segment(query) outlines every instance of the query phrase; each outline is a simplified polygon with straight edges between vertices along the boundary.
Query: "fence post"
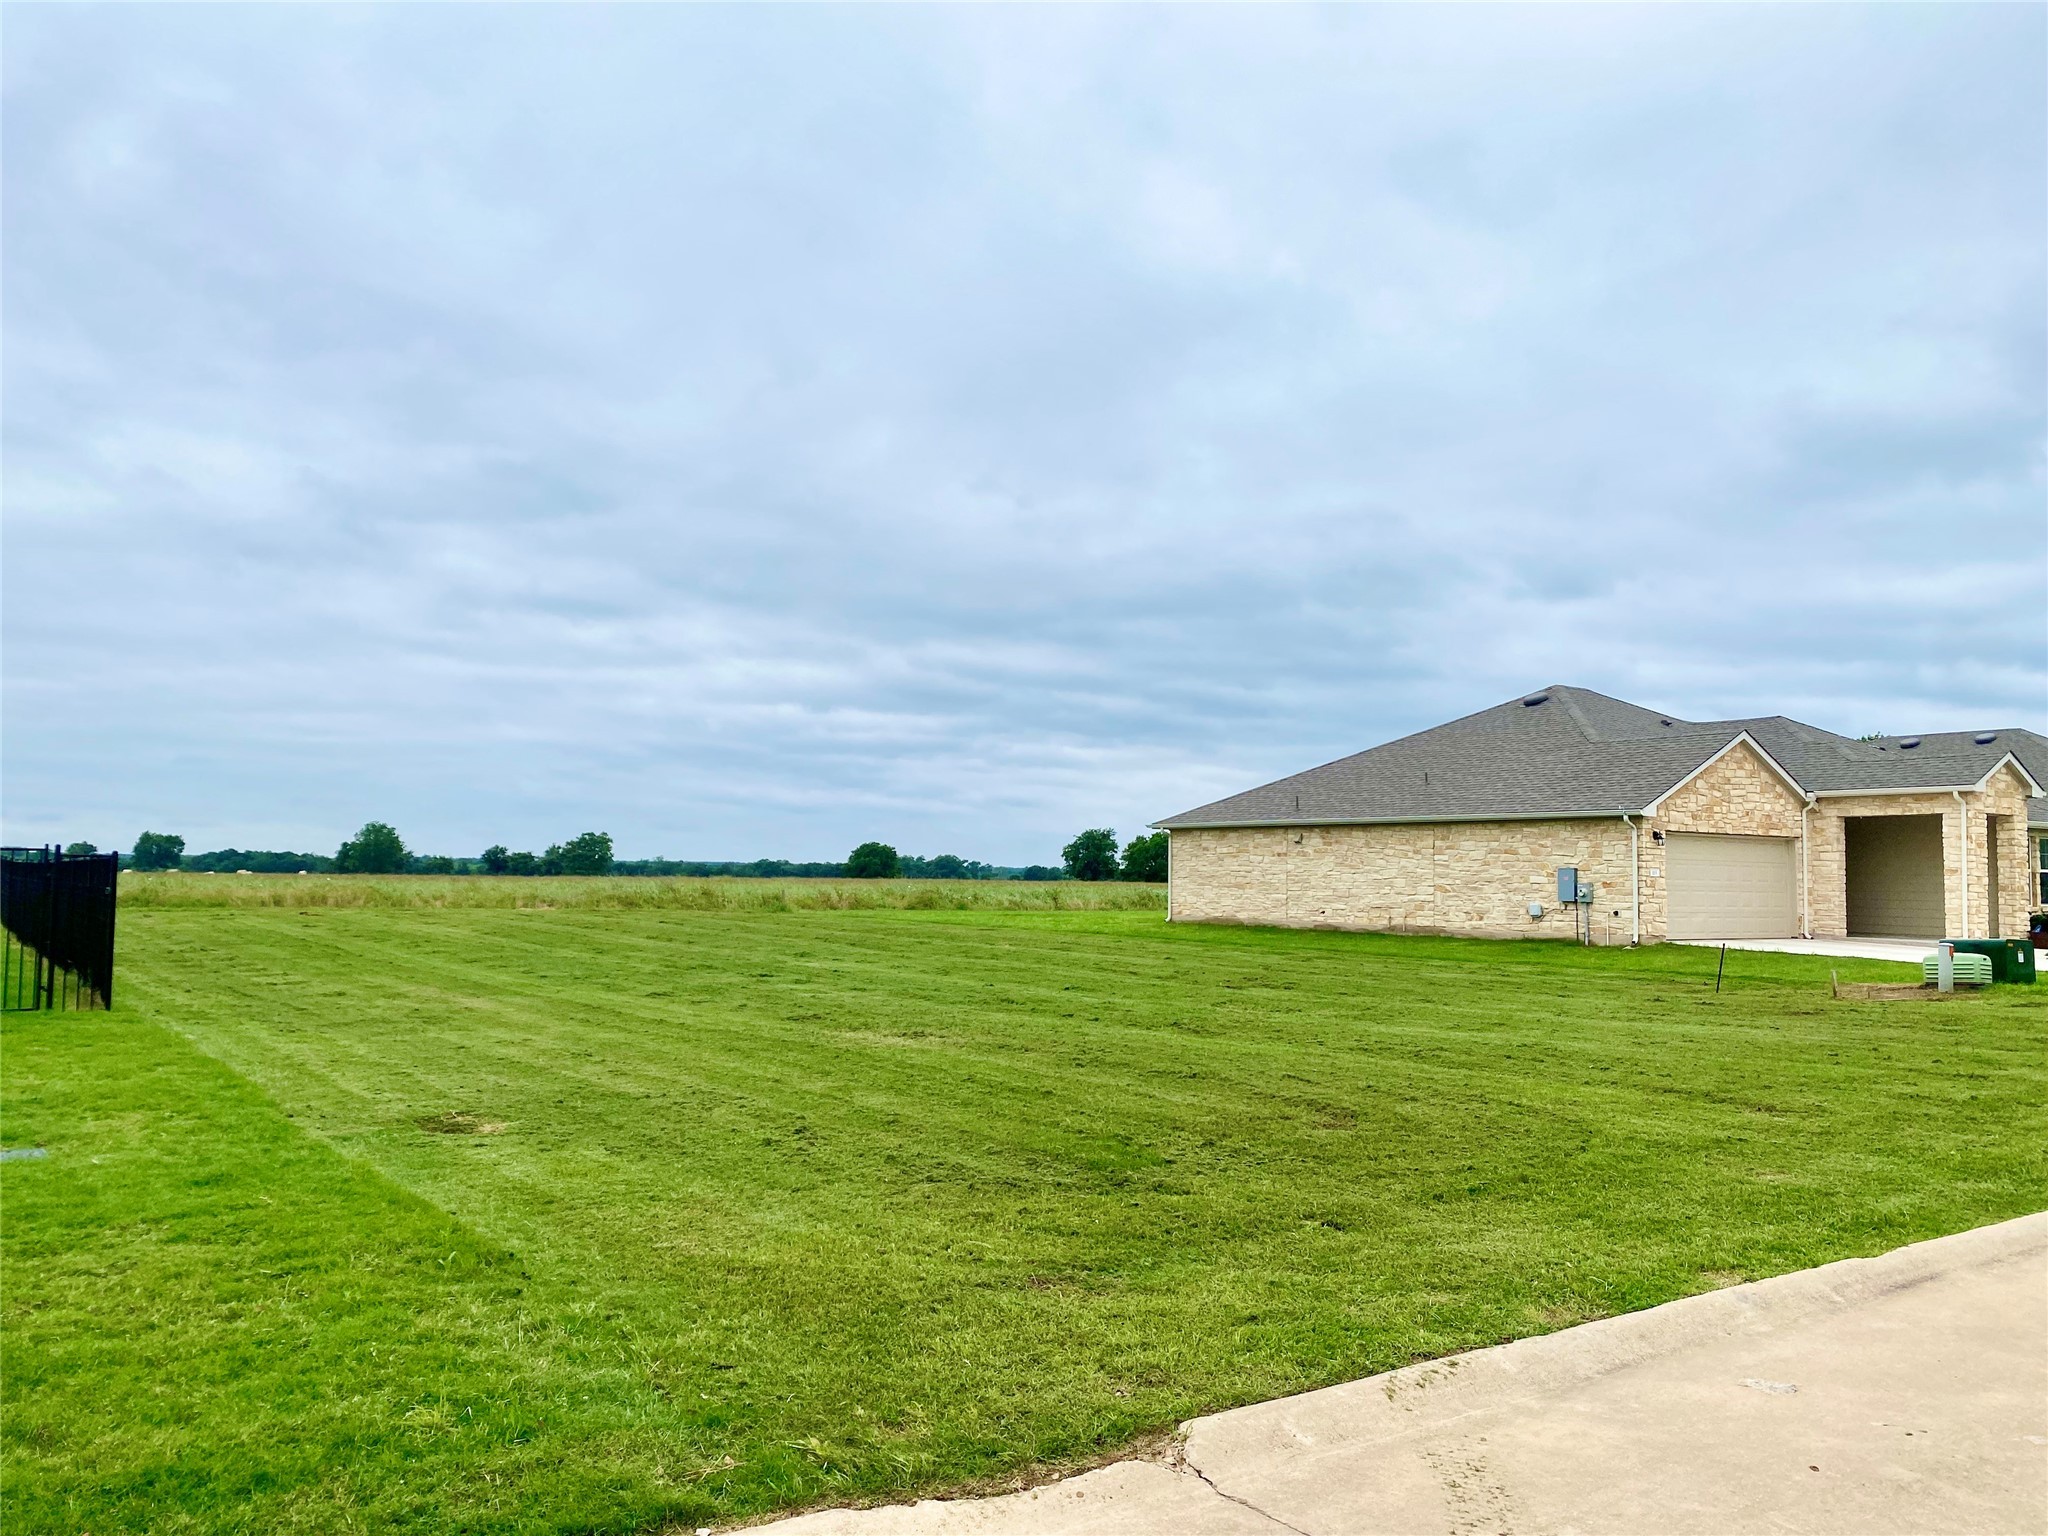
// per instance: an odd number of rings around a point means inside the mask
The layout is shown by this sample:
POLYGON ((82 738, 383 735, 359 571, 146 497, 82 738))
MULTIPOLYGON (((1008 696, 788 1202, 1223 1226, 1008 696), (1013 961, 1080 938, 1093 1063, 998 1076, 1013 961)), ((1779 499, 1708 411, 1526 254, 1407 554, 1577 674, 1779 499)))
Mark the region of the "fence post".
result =
MULTIPOLYGON (((48 891, 48 936, 53 940, 60 931, 63 906, 59 867, 55 849, 45 845, 44 862, 48 869, 47 885, 48 891)), ((45 991, 42 1007, 55 1010, 60 986, 56 956, 48 957, 45 972, 45 991)))

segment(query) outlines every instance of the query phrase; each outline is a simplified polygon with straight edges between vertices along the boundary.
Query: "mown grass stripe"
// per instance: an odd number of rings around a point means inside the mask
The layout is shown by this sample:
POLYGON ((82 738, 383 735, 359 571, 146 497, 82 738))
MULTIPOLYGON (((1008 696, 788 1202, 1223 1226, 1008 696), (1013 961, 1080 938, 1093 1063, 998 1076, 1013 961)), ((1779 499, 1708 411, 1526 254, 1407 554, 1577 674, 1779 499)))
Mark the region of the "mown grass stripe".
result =
POLYGON ((2016 989, 1939 1008, 1829 1002, 1826 970, 1884 975, 1885 967, 1748 955, 1717 999, 1709 950, 1619 952, 1382 936, 1166 927, 1156 912, 586 909, 217 905, 123 911, 124 1008, 99 1026, 141 1032, 108 1055, 87 1027, 8 1051, 0 1137, 32 1122, 84 1145, 116 1133, 95 1103, 105 1079, 152 1172, 112 1171, 17 1202, 18 1167, 5 1170, 7 1298, 36 1297, 10 1331, 5 1426, 50 1426, 8 1470, 10 1529, 601 1530, 733 1519, 821 1497, 896 1498, 1083 1457, 1180 1418, 1762 1274, 1891 1246, 2027 1210, 2041 1188, 2048 1012, 2016 989), (416 1264, 436 1221, 484 1254, 518 1254, 447 1279, 416 1264), (248 1307, 283 1246, 306 1294, 260 1315, 248 1307), (169 1276, 134 1288, 134 1316, 100 1305, 93 1275, 169 1276), (110 1383, 75 1409, 58 1383, 76 1367, 110 1383))

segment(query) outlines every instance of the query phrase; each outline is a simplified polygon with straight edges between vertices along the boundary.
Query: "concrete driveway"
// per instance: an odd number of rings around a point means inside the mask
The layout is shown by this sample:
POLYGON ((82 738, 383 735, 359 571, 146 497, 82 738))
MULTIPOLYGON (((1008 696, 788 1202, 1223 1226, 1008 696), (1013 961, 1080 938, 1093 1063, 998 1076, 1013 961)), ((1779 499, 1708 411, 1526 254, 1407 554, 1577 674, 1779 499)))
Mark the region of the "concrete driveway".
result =
POLYGON ((1935 947, 1936 939, 1858 938, 1828 939, 1789 938, 1785 939, 1670 941, 1692 947, 1717 949, 1724 946, 1728 949, 1897 961, 1917 966, 1935 947))
POLYGON ((2036 1215, 1891 1252, 1697 1296, 1649 1310, 1191 1422, 1170 1460, 1125 1462, 1026 1492, 985 1499, 809 1514, 769 1527, 788 1536, 1053 1536, 1161 1532, 1177 1536, 1555 1533, 1561 1536, 1793 1533, 2037 1536, 2048 1528, 2048 1215, 2036 1215))

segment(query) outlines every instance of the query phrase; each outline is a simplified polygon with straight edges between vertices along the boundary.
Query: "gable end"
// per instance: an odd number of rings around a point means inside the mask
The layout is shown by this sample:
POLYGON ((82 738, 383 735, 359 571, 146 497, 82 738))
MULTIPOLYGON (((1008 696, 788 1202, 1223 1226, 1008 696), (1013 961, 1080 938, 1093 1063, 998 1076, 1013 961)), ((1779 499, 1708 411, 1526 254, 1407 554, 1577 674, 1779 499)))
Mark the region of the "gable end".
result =
POLYGON ((1757 781, 1752 793, 1760 792, 1763 781, 1774 784, 1782 799, 1796 809, 1806 803, 1807 795, 1803 788, 1748 732, 1744 731, 1644 807, 1645 815, 1666 817, 1674 801, 1692 791, 1692 796, 1726 794, 1721 782, 1739 779, 1757 781))

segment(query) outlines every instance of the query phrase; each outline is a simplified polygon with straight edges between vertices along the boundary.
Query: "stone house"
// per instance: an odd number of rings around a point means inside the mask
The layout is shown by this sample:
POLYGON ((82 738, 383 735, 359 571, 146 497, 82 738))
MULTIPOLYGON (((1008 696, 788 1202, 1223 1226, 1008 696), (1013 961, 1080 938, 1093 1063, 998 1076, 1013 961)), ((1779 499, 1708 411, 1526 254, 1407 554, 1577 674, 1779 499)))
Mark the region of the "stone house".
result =
POLYGON ((2047 899, 2048 738, 2022 728, 1853 740, 1783 717, 1692 723, 1584 689, 1557 686, 1155 823, 1169 832, 1169 919, 1514 937, 1586 937, 1597 943, 1810 936, 1984 937, 2026 935, 2030 910, 2047 899), (1559 870, 1571 869, 1587 898, 1561 902, 1559 870))

